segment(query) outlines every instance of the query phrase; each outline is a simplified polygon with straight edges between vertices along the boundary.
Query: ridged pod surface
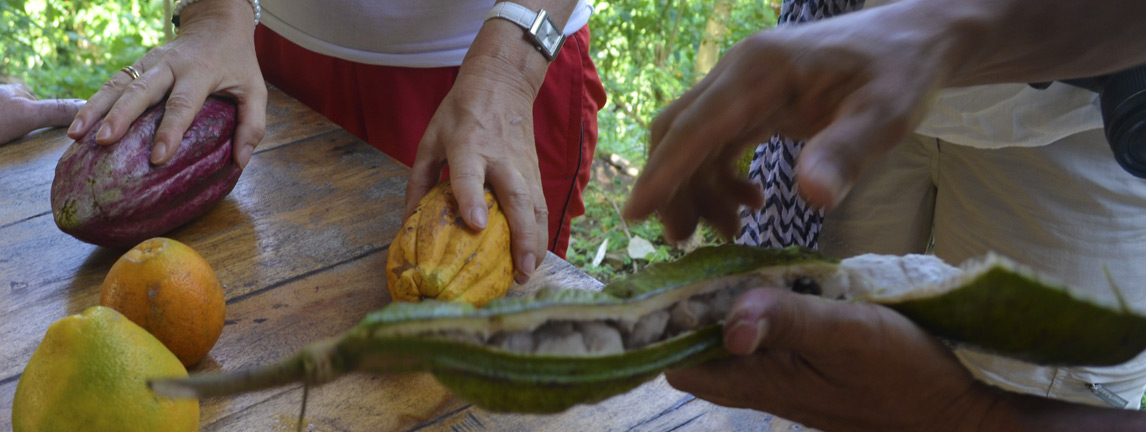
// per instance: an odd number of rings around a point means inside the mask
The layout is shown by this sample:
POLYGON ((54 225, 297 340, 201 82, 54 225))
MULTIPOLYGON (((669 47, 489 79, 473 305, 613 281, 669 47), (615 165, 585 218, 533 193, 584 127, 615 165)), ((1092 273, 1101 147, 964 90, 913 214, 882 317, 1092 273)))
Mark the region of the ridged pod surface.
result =
POLYGON ((90 132, 67 149, 57 164, 51 192, 52 210, 56 224, 64 232, 82 241, 110 248, 129 248, 148 238, 160 236, 200 216, 231 191, 242 172, 233 160, 232 141, 237 119, 235 105, 228 100, 212 97, 207 99, 169 163, 156 166, 149 162, 151 146, 165 110, 163 102, 151 108, 132 123, 123 139, 111 145, 98 145, 94 139, 99 123, 90 132))
POLYGON ((653 265, 626 279, 611 283, 599 292, 550 288, 539 290, 533 298, 500 298, 481 308, 454 302, 395 303, 372 313, 340 338, 318 343, 279 363, 244 371, 151 382, 157 393, 175 397, 207 397, 245 392, 300 381, 321 384, 353 371, 380 373, 428 371, 460 397, 488 410, 533 413, 559 412, 576 404, 593 403, 626 391, 668 369, 687 366, 728 355, 722 345, 721 324, 735 297, 754 287, 774 287, 844 301, 867 301, 896 309, 928 331, 957 343, 1047 365, 1111 365, 1125 362, 1146 349, 1146 317, 1134 311, 1095 304, 1003 258, 993 256, 960 270, 932 256, 864 256, 837 262, 802 249, 766 249, 729 245, 698 249, 675 262, 653 265))
POLYGON ((508 223, 495 198, 488 190, 484 194, 489 215, 486 228, 479 231, 469 228, 459 214, 458 203, 447 180, 433 188, 419 203, 417 207, 401 228, 389 251, 386 273, 391 297, 397 301, 418 301, 425 299, 463 302, 479 306, 493 299, 504 296, 513 281, 513 267, 508 223))

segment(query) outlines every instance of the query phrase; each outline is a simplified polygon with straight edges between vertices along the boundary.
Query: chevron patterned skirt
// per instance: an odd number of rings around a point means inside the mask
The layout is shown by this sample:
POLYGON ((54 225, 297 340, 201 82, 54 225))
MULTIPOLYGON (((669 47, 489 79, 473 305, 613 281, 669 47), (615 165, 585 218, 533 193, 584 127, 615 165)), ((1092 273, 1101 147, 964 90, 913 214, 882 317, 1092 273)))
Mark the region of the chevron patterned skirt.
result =
MULTIPOLYGON (((802 246, 816 249, 823 218, 823 211, 808 204, 799 197, 797 180, 795 176, 795 159, 805 142, 776 135, 757 147, 749 172, 750 180, 762 188, 765 198, 765 206, 759 210, 741 209, 741 230, 736 239, 736 243, 769 247, 802 246)), ((864 0, 784 0, 778 20, 778 26, 788 26, 827 18, 863 8, 864 0)))

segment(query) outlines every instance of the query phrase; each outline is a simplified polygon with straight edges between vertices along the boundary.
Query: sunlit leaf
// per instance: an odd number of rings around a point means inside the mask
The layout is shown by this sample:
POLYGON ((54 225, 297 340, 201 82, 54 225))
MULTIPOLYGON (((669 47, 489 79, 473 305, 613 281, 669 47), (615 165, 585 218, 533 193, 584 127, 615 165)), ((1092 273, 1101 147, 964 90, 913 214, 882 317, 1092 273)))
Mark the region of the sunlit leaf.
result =
POLYGON ((638 236, 633 236, 630 240, 627 248, 628 256, 633 259, 647 260, 649 256, 655 254, 656 250, 650 241, 638 236))
POLYGON ((608 239, 606 238, 601 244, 592 262, 592 267, 598 267, 604 259, 607 252, 608 239))

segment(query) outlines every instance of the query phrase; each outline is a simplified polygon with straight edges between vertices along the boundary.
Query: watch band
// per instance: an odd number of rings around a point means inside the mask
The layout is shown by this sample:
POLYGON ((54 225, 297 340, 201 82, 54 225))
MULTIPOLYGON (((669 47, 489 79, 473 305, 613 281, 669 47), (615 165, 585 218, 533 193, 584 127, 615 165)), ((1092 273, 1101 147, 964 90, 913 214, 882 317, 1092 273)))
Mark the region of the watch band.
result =
POLYGON ((562 29, 558 29, 549 17, 547 12, 543 9, 536 12, 522 5, 506 1, 496 4, 486 16, 486 20, 499 18, 507 20, 516 24, 524 29, 528 40, 550 61, 554 59, 562 46, 565 39, 562 29))
POLYGON ((486 17, 486 20, 496 18, 500 18, 508 20, 526 29, 530 29, 538 13, 524 6, 507 1, 498 3, 490 10, 486 17))

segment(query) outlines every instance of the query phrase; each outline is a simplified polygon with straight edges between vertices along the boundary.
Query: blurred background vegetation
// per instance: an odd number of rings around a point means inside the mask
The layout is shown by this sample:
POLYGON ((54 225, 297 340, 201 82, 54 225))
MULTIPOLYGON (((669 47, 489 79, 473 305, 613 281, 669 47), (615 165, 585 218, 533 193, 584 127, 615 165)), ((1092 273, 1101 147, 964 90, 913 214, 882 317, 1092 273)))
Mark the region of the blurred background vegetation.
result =
MULTIPOLYGON (((627 226, 618 216, 634 176, 643 167, 649 124, 657 113, 711 70, 719 56, 743 36, 774 26, 779 0, 596 0, 592 22, 592 53, 609 98, 599 115, 600 134, 594 178, 584 195, 588 214, 576 220, 567 259, 605 281, 652 263, 681 255, 683 249, 665 245, 655 220, 627 226)), ((173 36, 167 19, 172 0, 0 0, 0 79, 26 82, 40 98, 62 97, 89 98, 110 75, 173 36)), ((702 230, 687 247, 722 241, 708 230, 702 230)))
POLYGON ((164 0, 0 0, 0 48, 2 52, 0 75, 22 80, 41 98, 61 97, 86 99, 93 94, 106 79, 125 65, 131 64, 149 49, 162 43, 164 36, 164 0))
POLYGON ((597 0, 590 27, 592 33, 591 50, 609 99, 599 114, 599 140, 593 180, 583 194, 588 213, 575 221, 567 259, 603 281, 634 271, 645 265, 673 258, 696 246, 722 241, 710 230, 703 228, 692 241, 680 248, 664 244, 660 226, 655 220, 627 225, 620 219, 619 210, 627 198, 632 179, 643 168, 648 140, 648 127, 655 115, 702 78, 713 67, 720 56, 737 41, 755 32, 774 26, 780 0, 597 0))

